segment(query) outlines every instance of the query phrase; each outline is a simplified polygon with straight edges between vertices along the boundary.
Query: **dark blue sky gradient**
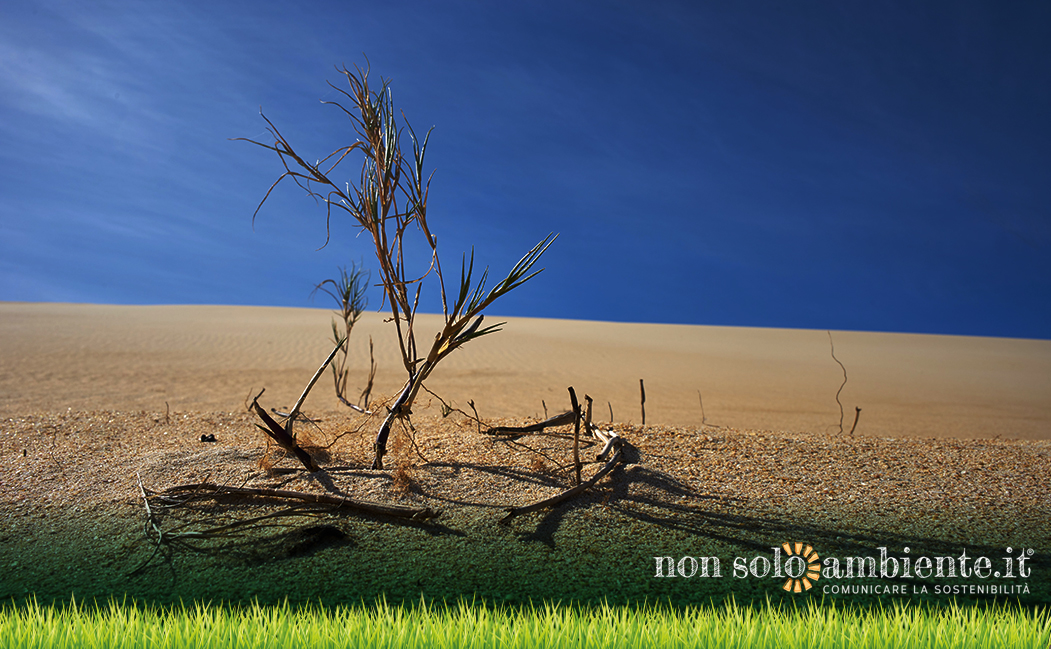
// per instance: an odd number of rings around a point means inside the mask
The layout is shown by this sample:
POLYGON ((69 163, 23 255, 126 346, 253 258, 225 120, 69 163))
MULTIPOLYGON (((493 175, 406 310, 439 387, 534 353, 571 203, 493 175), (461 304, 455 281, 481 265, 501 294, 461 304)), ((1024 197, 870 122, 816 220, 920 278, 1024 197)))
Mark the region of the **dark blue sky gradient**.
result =
MULTIPOLYGON (((374 268, 370 243, 342 220, 325 250, 324 212, 290 183, 274 193, 252 227, 251 213, 281 168, 275 155, 230 137, 264 137, 260 106, 305 157, 318 158, 354 140, 341 111, 318 100, 336 98, 334 65, 371 62, 374 75, 392 78, 394 101, 419 132, 436 125, 427 156, 435 174, 429 215, 449 275, 471 245, 495 278, 550 231, 562 233, 544 259, 545 273, 495 305, 494 314, 600 320, 893 331, 1051 338, 1051 38, 1051 5, 1044 3, 697 3, 309 2, 6 3, 0 32, 0 300, 124 303, 207 303, 329 307, 309 299, 312 286, 352 259, 374 268)), ((435 284, 429 284, 421 310, 440 311, 435 284)), ((346 179, 359 175, 356 161, 342 166, 346 179)))

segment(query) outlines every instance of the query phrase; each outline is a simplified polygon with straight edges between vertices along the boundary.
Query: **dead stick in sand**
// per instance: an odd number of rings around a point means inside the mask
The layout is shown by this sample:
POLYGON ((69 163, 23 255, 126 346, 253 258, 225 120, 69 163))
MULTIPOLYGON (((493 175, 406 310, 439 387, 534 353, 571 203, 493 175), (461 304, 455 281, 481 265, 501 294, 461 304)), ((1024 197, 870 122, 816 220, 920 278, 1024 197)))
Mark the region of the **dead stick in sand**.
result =
POLYGON ((603 440, 605 445, 603 449, 596 457, 596 461, 603 461, 613 447, 619 448, 619 446, 622 442, 621 438, 614 432, 604 433, 598 430, 598 435, 599 439, 603 440))
POLYGON ((334 348, 327 358, 317 370, 304 389, 294 407, 290 411, 284 429, 294 440, 295 436, 293 430, 294 422, 299 413, 300 409, 312 388, 336 355, 346 342, 346 338, 342 338, 337 340, 334 348))
POLYGON ((418 369, 406 383, 401 392, 388 412, 376 436, 373 446, 375 454, 371 469, 378 470, 383 469, 382 457, 387 453, 386 446, 392 424, 395 419, 407 415, 402 410, 413 391, 419 375, 418 369))
POLYGON ((853 436, 860 416, 861 408, 856 406, 856 413, 854 422, 851 429, 849 433, 850 436, 853 436))
POLYGON ((477 423, 479 435, 481 431, 482 422, 478 413, 477 409, 473 400, 469 400, 468 404, 474 414, 473 418, 477 423))
POLYGON ((489 428, 483 432, 492 435, 509 433, 514 434, 539 432, 549 427, 554 427, 566 425, 573 423, 574 414, 571 410, 565 412, 535 424, 521 427, 512 427, 502 426, 489 428))
POLYGON ((294 500, 307 503, 333 505, 366 513, 419 520, 437 517, 439 513, 429 508, 423 509, 353 500, 345 497, 328 494, 316 494, 276 489, 238 487, 223 486, 209 483, 200 483, 175 486, 165 490, 165 494, 189 491, 211 492, 217 495, 228 494, 238 496, 249 496, 287 500, 294 500))
POLYGON ((641 406, 641 411, 642 425, 645 426, 645 403, 646 399, 644 386, 643 379, 640 378, 640 384, 641 406))
POLYGON ((579 449, 579 440, 581 417, 580 407, 573 388, 571 385, 568 389, 570 396, 572 408, 574 415, 573 457, 575 473, 575 484, 580 486, 581 480, 581 476, 582 464, 580 460, 579 449))
POLYGON ((289 412, 286 421, 283 426, 270 417, 258 403, 258 399, 263 393, 265 389, 258 394, 252 402, 252 407, 267 426, 256 425, 282 448, 296 456, 308 471, 312 473, 320 470, 314 458, 297 444, 294 432, 294 424, 302 406, 310 391, 324 371, 347 340, 343 338, 336 341, 336 345, 330 354, 317 370, 306 386, 297 402, 289 412))
MULTIPOLYGON (((264 410, 258 403, 258 398, 262 395, 262 391, 253 400, 251 405, 258 416, 262 419, 266 426, 256 425, 282 448, 296 457, 309 472, 313 473, 320 470, 314 459, 310 454, 297 444, 293 436, 264 410)), ((290 424, 292 419, 287 420, 290 424)))
POLYGON ((584 492, 614 468, 616 464, 623 459, 623 451, 618 447, 617 451, 609 461, 590 480, 557 495, 534 504, 516 508, 507 508, 508 514, 503 518, 499 520, 500 524, 508 524, 514 517, 542 509, 559 503, 572 497, 584 492))

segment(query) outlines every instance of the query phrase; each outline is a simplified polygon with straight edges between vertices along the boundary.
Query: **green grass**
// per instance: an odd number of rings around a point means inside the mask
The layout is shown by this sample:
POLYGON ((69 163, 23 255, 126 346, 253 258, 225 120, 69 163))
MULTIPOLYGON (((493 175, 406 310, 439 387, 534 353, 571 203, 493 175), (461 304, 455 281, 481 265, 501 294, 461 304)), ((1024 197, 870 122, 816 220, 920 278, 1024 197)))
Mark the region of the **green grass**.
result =
POLYGON ((797 608, 755 608, 733 605, 678 610, 668 607, 579 607, 547 605, 541 607, 497 608, 469 604, 400 606, 378 605, 334 608, 277 606, 224 607, 203 605, 170 608, 138 607, 113 603, 99 608, 76 605, 49 608, 30 601, 23 605, 8 604, 0 608, 0 648, 30 648, 202 648, 370 647, 385 648, 522 648, 545 647, 575 649, 606 647, 736 647, 773 648, 812 647, 893 648, 915 647, 976 648, 999 647, 1048 649, 1051 621, 1046 608, 1035 612, 1015 607, 929 607, 900 605, 884 609, 835 608, 814 603, 797 608))

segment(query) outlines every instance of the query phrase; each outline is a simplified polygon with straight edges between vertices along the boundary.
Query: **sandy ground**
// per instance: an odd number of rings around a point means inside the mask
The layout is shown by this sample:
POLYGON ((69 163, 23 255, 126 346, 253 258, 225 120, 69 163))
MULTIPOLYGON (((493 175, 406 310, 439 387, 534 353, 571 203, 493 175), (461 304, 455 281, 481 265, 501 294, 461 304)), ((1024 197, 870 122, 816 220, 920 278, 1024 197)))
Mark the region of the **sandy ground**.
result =
MULTIPOLYGON (((595 421, 627 439, 623 461, 583 496, 497 524, 507 511, 560 493, 571 486, 571 427, 515 439, 485 435, 462 414, 442 418, 426 398, 414 408, 415 438, 399 428, 393 435, 387 470, 370 470, 370 444, 378 424, 339 405, 325 376, 304 410, 319 420, 315 443, 335 442, 319 473, 309 474, 287 457, 274 473, 259 469, 265 443, 245 400, 265 387, 264 406, 289 407, 329 351, 329 312, 322 310, 197 306, 136 307, 0 303, 0 600, 33 595, 65 601, 127 596, 161 603, 192 599, 292 601, 479 597, 491 602, 537 600, 702 602, 729 596, 741 602, 793 597, 771 576, 737 579, 730 561, 767 555, 785 541, 810 543, 825 557, 874 556, 882 546, 902 556, 989 557, 999 566, 1027 559, 1031 575, 983 579, 872 579, 865 583, 906 588, 896 598, 950 601, 938 588, 995 585, 1029 604, 1051 604, 1051 341, 830 332, 848 379, 840 394, 847 431, 857 406, 863 408, 855 436, 841 432, 837 396, 844 372, 831 356, 828 332, 509 319, 504 331, 454 352, 436 371, 428 386, 465 411, 471 399, 489 425, 521 423, 568 408, 568 385, 596 399, 595 421), (325 494, 442 511, 435 520, 402 522, 341 509, 302 516, 192 548, 171 542, 174 534, 247 519, 287 506, 268 501, 204 502, 200 509, 170 508, 153 496, 167 540, 159 545, 146 521, 140 482, 150 491, 201 481, 325 494), (654 578, 654 557, 720 556, 728 568, 720 580, 654 578), (639 378, 646 382, 646 426, 641 425, 639 378)), ((371 335, 379 368, 374 395, 389 398, 403 382, 395 340, 379 314, 366 314, 353 334, 352 388, 364 386, 371 335)), ((583 478, 598 471, 595 440, 585 440, 583 478)), ((440 319, 426 315, 419 320, 421 347, 437 328, 440 319)), ((863 583, 847 578, 822 581, 812 596, 825 598, 824 586, 863 583)))
MULTIPOLYGON (((493 317, 488 320, 508 320, 503 332, 479 340, 450 356, 434 374, 428 386, 463 410, 472 399, 482 417, 535 417, 568 409, 568 385, 595 398, 597 419, 641 423, 639 379, 645 380, 647 423, 677 426, 713 425, 755 430, 839 433, 840 408, 835 398, 845 376, 832 355, 828 331, 609 323, 493 317)), ((0 417, 28 412, 102 411, 241 411, 249 393, 264 388, 267 407, 291 405, 329 349, 330 310, 211 306, 119 306, 0 303, 0 417)), ((843 430, 850 430, 857 406, 861 408, 857 436, 1051 439, 1051 341, 833 331, 834 354, 846 369, 847 381, 839 395, 843 408, 843 430)), ((366 313, 352 335, 352 387, 364 388, 371 336, 379 370, 375 394, 392 394, 404 379, 393 331, 379 313, 366 313)), ((307 404, 318 412, 340 409, 326 376, 307 404)), ((418 341, 424 347, 440 324, 440 316, 421 316, 418 341)))

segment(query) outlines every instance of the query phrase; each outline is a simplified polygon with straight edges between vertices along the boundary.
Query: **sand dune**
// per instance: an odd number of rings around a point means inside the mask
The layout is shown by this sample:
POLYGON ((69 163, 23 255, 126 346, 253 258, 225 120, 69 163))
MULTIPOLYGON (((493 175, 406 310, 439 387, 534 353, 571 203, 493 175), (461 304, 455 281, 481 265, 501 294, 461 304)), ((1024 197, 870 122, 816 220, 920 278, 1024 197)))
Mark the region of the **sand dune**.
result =
MULTIPOLYGON (((635 324, 508 318, 503 332, 475 342, 447 358, 427 385, 461 409, 472 399, 483 417, 529 417, 543 415, 542 400, 551 414, 568 408, 567 385, 596 399, 596 420, 608 421, 610 406, 616 421, 640 422, 639 379, 645 379, 647 423, 695 427, 705 424, 764 430, 839 434, 840 410, 835 398, 844 374, 831 355, 826 331, 635 324)), ((232 411, 241 409, 249 393, 265 388, 267 406, 290 406, 329 349, 330 310, 204 306, 114 306, 0 302, 0 415, 6 418, 25 413, 75 410, 232 411)), ((840 397, 844 409, 843 428, 849 430, 857 406, 863 408, 856 435, 874 436, 1051 438, 1051 341, 833 331, 834 351, 849 375, 840 397)), ((404 379, 393 331, 377 313, 367 313, 353 333, 351 386, 363 387, 368 365, 368 340, 372 335, 379 372, 375 394, 393 394, 404 379)), ((333 396, 330 378, 324 377, 306 405, 316 413, 342 408, 333 396)), ((418 322, 419 345, 424 348, 440 324, 440 316, 425 315, 418 322)))

